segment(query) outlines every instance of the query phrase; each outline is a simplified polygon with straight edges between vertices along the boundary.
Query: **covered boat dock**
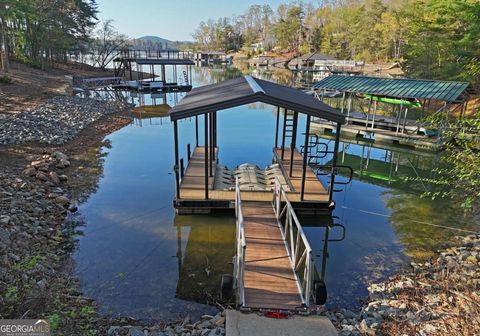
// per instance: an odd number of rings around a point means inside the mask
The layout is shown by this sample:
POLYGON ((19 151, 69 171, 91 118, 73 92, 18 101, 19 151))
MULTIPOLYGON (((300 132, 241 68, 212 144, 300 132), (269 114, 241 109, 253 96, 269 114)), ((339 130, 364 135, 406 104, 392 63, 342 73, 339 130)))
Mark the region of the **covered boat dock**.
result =
POLYGON ((313 253, 296 213, 298 211, 313 213, 330 213, 335 205, 333 198, 340 131, 345 118, 342 114, 314 98, 298 90, 248 76, 238 78, 194 89, 169 112, 174 128, 176 195, 174 203, 178 214, 206 213, 216 209, 235 209, 236 227, 236 249, 233 274, 222 276, 222 295, 227 296, 235 290, 237 306, 242 309, 255 310, 285 310, 295 312, 308 312, 317 304, 324 304, 326 299, 326 289, 323 276, 319 279, 315 277, 315 265, 313 253), (260 101, 275 106, 277 111, 275 136, 272 155, 275 163, 264 172, 252 165, 240 165, 232 175, 219 162, 219 146, 217 142, 217 111, 260 101), (333 151, 324 150, 320 155, 332 154, 331 166, 321 168, 330 173, 328 186, 319 180, 314 168, 320 144, 312 140, 310 133, 310 123, 312 117, 325 119, 336 124, 336 137, 333 151), (193 150, 187 145, 187 168, 179 154, 179 138, 178 121, 188 118, 195 118, 195 146, 193 150), (306 114, 306 120, 303 146, 297 149, 298 120, 300 113, 306 114), (198 120, 202 115, 204 120, 203 144, 199 143, 200 138, 198 120))
MULTIPOLYGON (((467 107, 470 85, 466 82, 461 82, 399 78, 386 78, 363 76, 353 76, 331 75, 316 83, 312 88, 315 97, 322 101, 327 101, 332 105, 336 105, 337 109, 346 117, 346 124, 342 132, 352 136, 369 138, 376 141, 403 144, 424 149, 438 149, 441 142, 437 130, 427 129, 419 119, 423 118, 427 113, 440 114, 444 124, 448 123, 448 119, 454 114, 462 118, 467 107), (380 103, 390 109, 380 112, 380 103), (367 105, 364 110, 362 105, 367 105)), ((320 127, 322 131, 329 131, 335 128, 331 123, 320 121, 315 121, 316 127, 320 127)))
POLYGON ((334 205, 332 195, 335 181, 334 166, 326 168, 330 173, 330 185, 325 185, 317 178, 317 172, 311 165, 320 145, 310 138, 310 122, 312 117, 334 123, 337 136, 335 148, 331 153, 335 164, 341 125, 346 119, 341 113, 298 90, 248 76, 235 79, 194 89, 168 113, 174 123, 175 145, 175 169, 177 189, 175 205, 179 213, 201 213, 216 209, 234 208, 235 192, 235 174, 227 174, 218 161, 217 126, 216 116, 218 111, 255 102, 263 102, 277 107, 277 112, 275 138, 272 142, 272 158, 276 164, 270 171, 262 172, 256 171, 252 174, 263 175, 258 178, 266 183, 259 188, 241 179, 243 200, 248 201, 271 201, 275 178, 279 178, 285 188, 289 198, 295 208, 313 212, 330 212, 334 205), (186 158, 180 158, 178 144, 178 121, 186 118, 195 118, 196 142, 194 146, 188 145, 186 158), (306 114, 306 128, 304 132, 302 147, 297 147, 299 113, 306 114), (203 144, 199 144, 201 139, 198 120, 201 116, 204 120, 203 144))

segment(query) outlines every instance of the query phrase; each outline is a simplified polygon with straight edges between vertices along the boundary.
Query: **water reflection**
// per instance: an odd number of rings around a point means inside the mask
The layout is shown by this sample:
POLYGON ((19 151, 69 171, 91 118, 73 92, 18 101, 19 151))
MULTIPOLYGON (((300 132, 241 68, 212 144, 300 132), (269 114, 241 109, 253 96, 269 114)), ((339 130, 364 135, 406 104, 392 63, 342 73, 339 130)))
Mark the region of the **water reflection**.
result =
POLYGON ((235 244, 235 220, 230 212, 218 213, 214 216, 209 216, 207 222, 203 216, 177 216, 174 221, 177 228, 177 245, 178 271, 179 277, 176 290, 176 297, 184 300, 213 305, 217 302, 221 302, 220 293, 220 279, 223 274, 231 274, 233 270, 232 261, 235 244), (187 236, 182 238, 185 228, 189 228, 187 236), (186 238, 186 245, 182 246, 183 238, 186 238))

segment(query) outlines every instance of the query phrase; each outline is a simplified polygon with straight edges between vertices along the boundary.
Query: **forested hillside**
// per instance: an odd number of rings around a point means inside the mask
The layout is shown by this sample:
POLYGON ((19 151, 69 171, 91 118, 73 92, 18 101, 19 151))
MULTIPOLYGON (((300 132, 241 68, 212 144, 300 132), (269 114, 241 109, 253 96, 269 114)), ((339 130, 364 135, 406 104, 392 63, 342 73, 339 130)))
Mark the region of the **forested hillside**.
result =
POLYGON ((303 2, 293 2, 289 4, 283 4, 274 9, 267 5, 252 5, 244 14, 202 22, 193 35, 199 48, 229 50, 256 49, 284 51, 302 54, 316 50, 340 59, 352 59, 370 62, 383 61, 399 61, 409 76, 428 78, 466 80, 478 85, 480 78, 480 2, 476 0, 332 0, 320 2, 319 6, 303 2))

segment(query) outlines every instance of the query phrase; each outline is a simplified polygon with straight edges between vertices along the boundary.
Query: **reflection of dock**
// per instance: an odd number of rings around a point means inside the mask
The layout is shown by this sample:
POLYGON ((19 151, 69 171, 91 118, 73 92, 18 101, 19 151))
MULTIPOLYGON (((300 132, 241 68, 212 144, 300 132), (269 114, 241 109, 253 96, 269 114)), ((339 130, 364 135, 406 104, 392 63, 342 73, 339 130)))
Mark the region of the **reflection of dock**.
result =
POLYGON ((233 219, 223 216, 219 216, 206 220, 201 217, 196 218, 180 216, 175 217, 175 224, 177 231, 177 253, 179 273, 179 277, 176 289, 176 298, 212 305, 220 300, 220 291, 219 282, 222 274, 231 273, 232 268, 231 263, 235 245, 234 238, 235 235, 233 219), (188 235, 183 237, 181 233, 188 230, 188 235), (182 241, 186 242, 182 247, 182 241))

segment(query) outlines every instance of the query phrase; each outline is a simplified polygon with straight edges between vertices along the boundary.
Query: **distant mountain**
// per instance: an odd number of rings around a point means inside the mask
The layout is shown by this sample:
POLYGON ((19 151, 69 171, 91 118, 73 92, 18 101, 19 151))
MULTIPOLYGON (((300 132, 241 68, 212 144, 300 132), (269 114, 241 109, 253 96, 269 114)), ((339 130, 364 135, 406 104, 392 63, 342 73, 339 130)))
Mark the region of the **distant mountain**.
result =
POLYGON ((134 48, 143 49, 160 49, 164 50, 167 49, 184 49, 186 46, 193 45, 193 42, 187 41, 173 41, 169 40, 156 36, 145 36, 135 39, 133 39, 132 44, 134 48))

